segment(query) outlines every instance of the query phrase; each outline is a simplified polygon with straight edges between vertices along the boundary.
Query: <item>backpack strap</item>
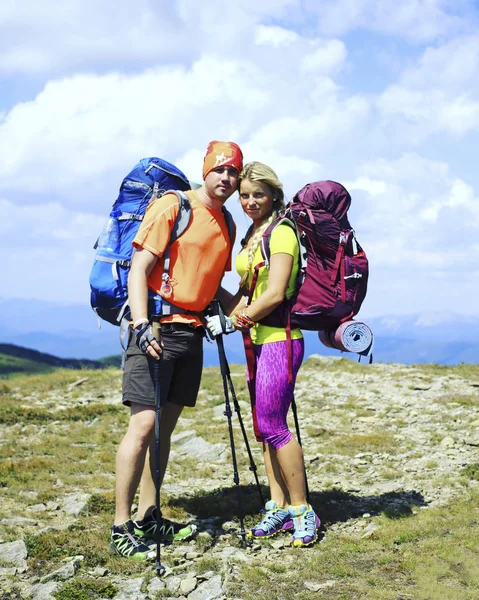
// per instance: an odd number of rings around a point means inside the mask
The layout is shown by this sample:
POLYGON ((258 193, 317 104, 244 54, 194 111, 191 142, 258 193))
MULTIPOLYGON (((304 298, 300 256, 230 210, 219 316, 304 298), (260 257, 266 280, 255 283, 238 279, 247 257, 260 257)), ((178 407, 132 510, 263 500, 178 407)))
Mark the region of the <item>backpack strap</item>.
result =
MULTIPOLYGON (((171 193, 177 196, 179 207, 179 211, 171 231, 170 239, 164 253, 164 264, 162 278, 162 285, 169 286, 169 272, 171 259, 170 256, 170 247, 186 230, 190 222, 192 211, 190 201, 184 192, 176 190, 168 190, 164 195, 171 193)), ((153 295, 153 298, 160 300, 161 298, 162 306, 161 316, 167 316, 174 314, 191 314, 192 312, 174 305, 162 296, 153 295)))
POLYGON ((345 253, 349 238, 352 234, 354 240, 354 235, 351 230, 347 231, 341 231, 340 234, 339 242, 334 265, 331 275, 331 283, 333 286, 336 282, 339 274, 341 286, 341 298, 342 302, 346 302, 346 292, 345 269, 345 253))
MULTIPOLYGON (((254 271, 248 295, 247 305, 251 304, 254 291, 256 286, 260 268, 264 266, 269 269, 271 256, 270 245, 271 236, 274 230, 281 224, 286 224, 292 228, 298 237, 297 225, 288 217, 283 215, 272 222, 263 234, 260 245, 263 261, 254 266, 254 271)), ((293 380, 293 366, 292 349, 291 326, 291 310, 287 310, 287 321, 285 326, 287 351, 288 373, 288 383, 291 384, 293 380)), ((298 238, 300 267, 301 273, 301 265, 302 255, 300 242, 298 238)), ((248 350, 245 343, 246 356, 248 360, 248 350)), ((289 304, 289 300, 285 298, 282 302, 289 304)), ((251 230, 248 230, 246 241, 248 238, 251 230)))
POLYGON ((231 214, 225 206, 222 206, 222 210, 225 220, 228 231, 231 249, 232 250, 233 243, 234 237, 234 222, 231 214))
POLYGON ((297 227, 294 221, 287 216, 284 215, 273 220, 273 221, 268 227, 263 234, 260 244, 261 252, 267 268, 269 269, 270 260, 271 256, 270 245, 270 240, 273 232, 277 227, 283 223, 291 227, 297 235, 297 227))

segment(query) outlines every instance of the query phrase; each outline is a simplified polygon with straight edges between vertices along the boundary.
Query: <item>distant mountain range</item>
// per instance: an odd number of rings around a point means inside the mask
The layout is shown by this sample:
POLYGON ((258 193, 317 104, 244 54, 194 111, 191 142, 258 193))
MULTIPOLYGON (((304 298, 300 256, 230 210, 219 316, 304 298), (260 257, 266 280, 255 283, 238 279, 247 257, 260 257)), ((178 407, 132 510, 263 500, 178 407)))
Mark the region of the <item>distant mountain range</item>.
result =
MULTIPOLYGON (((120 355, 119 329, 102 321, 100 330, 98 319, 87 304, 69 305, 40 301, 28 301, 24 299, 0 299, 0 343, 14 344, 49 354, 55 357, 96 360, 113 355, 120 355)), ((375 334, 374 360, 379 362, 456 364, 461 363, 479 363, 479 315, 461 315, 450 312, 431 312, 426 313, 363 318, 375 334)), ((245 363, 240 335, 225 336, 225 348, 230 363, 245 363)), ((313 354, 340 356, 340 352, 323 347, 315 332, 305 332, 306 356, 313 354)), ((216 344, 205 343, 205 366, 218 365, 216 344)), ((344 357, 356 360, 356 355, 344 353, 344 357)))

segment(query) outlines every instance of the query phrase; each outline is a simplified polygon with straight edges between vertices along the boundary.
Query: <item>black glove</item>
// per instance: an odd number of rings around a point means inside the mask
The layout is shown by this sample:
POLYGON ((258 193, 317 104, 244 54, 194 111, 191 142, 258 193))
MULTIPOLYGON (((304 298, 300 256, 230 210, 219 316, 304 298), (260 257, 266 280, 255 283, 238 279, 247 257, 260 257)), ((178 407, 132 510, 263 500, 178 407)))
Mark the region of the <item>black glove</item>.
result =
POLYGON ((139 349, 145 354, 149 345, 150 346, 153 341, 157 341, 153 333, 151 326, 149 322, 140 323, 136 328, 132 329, 136 339, 136 343, 139 349))

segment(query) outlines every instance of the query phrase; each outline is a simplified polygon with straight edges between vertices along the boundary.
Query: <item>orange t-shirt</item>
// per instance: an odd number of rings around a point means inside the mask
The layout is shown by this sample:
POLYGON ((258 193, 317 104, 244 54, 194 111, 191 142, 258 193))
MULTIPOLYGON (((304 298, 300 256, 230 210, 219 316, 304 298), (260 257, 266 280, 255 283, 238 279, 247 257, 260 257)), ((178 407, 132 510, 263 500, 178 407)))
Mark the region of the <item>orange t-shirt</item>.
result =
MULTIPOLYGON (((226 221, 221 209, 213 210, 203 204, 194 191, 186 192, 192 210, 190 222, 185 232, 170 245, 170 260, 169 277, 177 282, 172 288, 172 294, 167 300, 176 306, 192 311, 203 311, 213 299, 226 270, 231 270, 231 252, 233 245, 230 241, 226 221)), ((156 293, 160 292, 163 270, 163 254, 167 246, 174 223, 179 212, 179 202, 175 194, 168 194, 150 203, 133 243, 134 247, 140 247, 156 255, 160 259, 153 268, 148 278, 148 287, 156 293)), ((199 325, 203 323, 197 315, 176 315, 161 318, 161 322, 184 322, 199 325)))

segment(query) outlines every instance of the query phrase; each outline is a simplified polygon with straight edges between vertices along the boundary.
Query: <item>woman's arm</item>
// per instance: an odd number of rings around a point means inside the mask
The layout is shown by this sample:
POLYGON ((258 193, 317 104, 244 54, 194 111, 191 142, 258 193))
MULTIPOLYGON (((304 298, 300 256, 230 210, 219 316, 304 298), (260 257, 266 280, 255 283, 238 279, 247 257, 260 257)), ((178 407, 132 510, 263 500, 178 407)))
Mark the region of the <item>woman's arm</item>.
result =
POLYGON ((267 289, 245 310, 246 315, 256 323, 265 317, 275 309, 284 300, 292 272, 294 259, 292 255, 284 253, 277 253, 271 256, 268 277, 267 289))

